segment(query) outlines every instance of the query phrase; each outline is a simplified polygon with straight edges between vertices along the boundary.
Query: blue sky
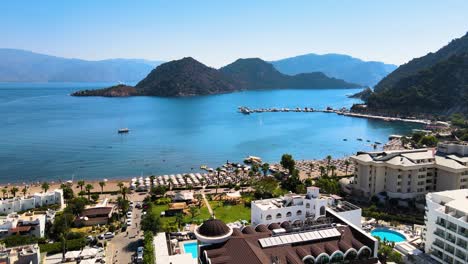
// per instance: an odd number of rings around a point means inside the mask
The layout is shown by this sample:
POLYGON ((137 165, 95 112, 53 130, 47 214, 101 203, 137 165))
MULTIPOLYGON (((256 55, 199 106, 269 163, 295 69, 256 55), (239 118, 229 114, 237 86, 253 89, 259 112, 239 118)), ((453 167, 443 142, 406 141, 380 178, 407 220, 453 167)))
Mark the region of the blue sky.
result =
POLYGON ((169 60, 191 56, 211 66, 218 67, 231 62, 238 58, 255 57, 271 60, 308 53, 343 53, 367 60, 375 60, 398 64, 404 63, 411 59, 436 50, 454 38, 460 37, 468 31, 468 0, 437 1, 425 0, 360 1, 356 0, 257 1, 251 0, 219 1, 168 1, 143 0, 135 1, 105 0, 65 0, 47 0, 35 1, 10 0, 0 2, 0 47, 24 49, 58 56, 88 59, 125 58, 141 58, 159 60, 169 60))

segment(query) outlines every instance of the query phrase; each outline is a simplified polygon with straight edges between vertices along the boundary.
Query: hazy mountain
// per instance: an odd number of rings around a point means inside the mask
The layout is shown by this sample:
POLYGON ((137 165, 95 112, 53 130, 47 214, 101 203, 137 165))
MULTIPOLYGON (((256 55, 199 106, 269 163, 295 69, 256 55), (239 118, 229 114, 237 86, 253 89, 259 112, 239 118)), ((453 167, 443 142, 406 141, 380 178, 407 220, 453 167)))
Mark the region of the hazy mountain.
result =
POLYGON ((152 61, 137 59, 113 59, 97 61, 91 61, 76 59, 71 59, 52 56, 22 50, 12 49, 0 49, 0 82, 115 82, 120 81, 124 82, 137 81, 143 78, 155 67, 162 63, 161 61, 152 61))
POLYGON ((375 87, 375 91, 367 100, 368 108, 372 111, 381 111, 396 113, 417 113, 440 114, 448 114, 456 112, 463 112, 468 114, 468 33, 461 38, 454 40, 444 47, 434 53, 430 53, 422 57, 414 59, 400 67, 384 79, 375 87))
POLYGON ((301 73, 316 72, 322 72, 328 76, 338 78, 343 80, 368 86, 373 86, 398 67, 396 65, 373 61, 364 61, 347 55, 335 54, 326 54, 322 55, 314 54, 303 55, 275 61, 271 62, 281 73, 292 75, 301 73))
POLYGON ((90 91, 80 91, 72 94, 76 96, 120 96, 139 95, 162 96, 188 96, 227 93, 242 90, 269 89, 294 88, 313 89, 336 88, 352 88, 359 87, 359 85, 348 83, 342 80, 328 77, 321 73, 312 73, 289 76, 278 72, 271 64, 259 59, 240 59, 218 70, 209 67, 189 57, 162 64, 155 69, 145 78, 135 86, 135 94, 128 86, 124 87, 113 87, 105 89, 90 91))

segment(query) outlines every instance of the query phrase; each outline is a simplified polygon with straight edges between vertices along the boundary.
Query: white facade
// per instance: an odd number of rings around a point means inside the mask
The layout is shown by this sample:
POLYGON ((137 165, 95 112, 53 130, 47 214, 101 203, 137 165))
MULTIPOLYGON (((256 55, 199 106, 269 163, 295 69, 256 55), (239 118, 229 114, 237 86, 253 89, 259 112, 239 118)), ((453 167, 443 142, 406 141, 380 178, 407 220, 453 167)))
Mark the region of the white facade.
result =
POLYGON ((326 215, 326 209, 327 207, 331 209, 337 214, 343 217, 355 225, 359 227, 361 226, 361 209, 353 205, 345 203, 355 207, 347 207, 339 202, 332 196, 321 196, 317 187, 308 187, 306 195, 287 194, 283 197, 261 200, 252 201, 251 206, 251 220, 252 226, 263 224, 268 225, 272 223, 281 223, 285 221, 293 222, 297 220, 303 221, 307 218, 312 218, 315 220, 326 215))
POLYGON ((360 152, 350 158, 355 164, 355 169, 354 182, 352 185, 353 192, 358 195, 369 198, 382 192, 385 192, 389 198, 408 199, 424 199, 425 194, 429 192, 468 188, 468 157, 458 156, 459 152, 444 152, 439 150, 436 154, 436 149, 416 149, 414 150, 380 151, 381 152, 360 152))
POLYGON ((27 213, 20 215, 14 213, 10 213, 7 217, 0 219, 0 237, 3 237, 11 235, 16 234, 15 229, 27 227, 30 231, 21 231, 21 233, 25 232, 29 235, 39 238, 44 237, 45 234, 46 216, 45 214, 39 214, 27 213))
POLYGON ((48 205, 57 204, 61 207, 65 206, 64 205, 63 192, 60 188, 50 192, 44 193, 36 193, 31 197, 26 198, 24 197, 17 197, 0 201, 0 214, 5 215, 16 212, 26 211, 34 208, 48 205))
POLYGON ((426 253, 430 254, 432 258, 442 263, 459 264, 468 263, 468 189, 456 190, 430 193, 426 195, 426 200, 427 206, 425 218, 426 227, 423 235, 423 239, 426 253))

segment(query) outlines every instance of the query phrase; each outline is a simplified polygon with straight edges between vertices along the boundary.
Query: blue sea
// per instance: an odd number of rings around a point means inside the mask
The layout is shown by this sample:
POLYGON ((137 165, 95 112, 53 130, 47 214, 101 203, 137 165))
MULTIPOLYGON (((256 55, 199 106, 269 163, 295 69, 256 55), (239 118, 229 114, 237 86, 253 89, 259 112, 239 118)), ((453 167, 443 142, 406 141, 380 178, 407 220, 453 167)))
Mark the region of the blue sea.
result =
POLYGON ((274 107, 304 107, 323 108, 330 106, 335 108, 348 107, 359 100, 345 96, 360 91, 355 89, 321 90, 269 90, 240 92, 228 94, 182 98, 134 97, 127 98, 73 97, 68 94, 76 90, 101 88, 113 85, 108 83, 0 83, 0 183, 24 182, 78 178, 90 179, 117 178, 127 178, 140 175, 190 172, 199 170, 200 165, 218 166, 227 161, 240 161, 248 155, 260 156, 266 162, 277 162, 283 153, 290 153, 297 159, 321 159, 328 155, 339 157, 352 154, 359 150, 370 150, 371 146, 366 140, 386 142, 388 135, 407 133, 418 125, 356 118, 324 113, 263 113, 244 115, 237 112, 239 105, 253 108, 274 107), (127 127, 131 130, 129 134, 118 134, 117 129, 127 127), (361 137, 365 141, 356 141, 361 137))

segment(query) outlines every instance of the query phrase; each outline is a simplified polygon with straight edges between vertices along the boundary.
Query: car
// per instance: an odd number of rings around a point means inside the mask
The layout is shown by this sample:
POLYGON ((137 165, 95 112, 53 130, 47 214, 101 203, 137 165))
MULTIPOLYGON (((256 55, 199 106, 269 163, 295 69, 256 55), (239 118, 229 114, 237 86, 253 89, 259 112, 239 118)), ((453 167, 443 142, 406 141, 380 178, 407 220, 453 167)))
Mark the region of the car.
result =
POLYGON ((106 232, 106 233, 99 235, 99 239, 109 239, 114 237, 116 235, 112 232, 106 232))
POLYGON ((134 204, 133 200, 132 202, 131 200, 129 203, 130 206, 133 206, 134 204))
POLYGON ((126 216, 128 217, 126 218, 131 218, 132 216, 132 212, 127 212, 126 216))
POLYGON ((90 235, 86 237, 86 242, 91 243, 95 241, 95 237, 94 237, 90 235))
POLYGON ((126 224, 128 225, 126 226, 131 226, 132 224, 132 220, 131 219, 127 219, 126 224))
POLYGON ((142 208, 142 204, 140 203, 136 203, 135 208, 139 209, 142 208))
POLYGON ((143 263, 143 247, 141 246, 137 248, 136 261, 138 263, 143 263))

